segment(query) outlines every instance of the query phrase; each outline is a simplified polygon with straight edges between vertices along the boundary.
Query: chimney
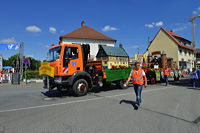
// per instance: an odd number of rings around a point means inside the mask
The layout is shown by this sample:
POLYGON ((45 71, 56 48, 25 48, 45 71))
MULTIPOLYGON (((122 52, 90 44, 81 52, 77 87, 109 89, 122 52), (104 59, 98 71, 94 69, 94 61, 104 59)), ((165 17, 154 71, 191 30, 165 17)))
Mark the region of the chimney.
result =
POLYGON ((85 26, 85 22, 83 20, 81 23, 81 27, 85 26))

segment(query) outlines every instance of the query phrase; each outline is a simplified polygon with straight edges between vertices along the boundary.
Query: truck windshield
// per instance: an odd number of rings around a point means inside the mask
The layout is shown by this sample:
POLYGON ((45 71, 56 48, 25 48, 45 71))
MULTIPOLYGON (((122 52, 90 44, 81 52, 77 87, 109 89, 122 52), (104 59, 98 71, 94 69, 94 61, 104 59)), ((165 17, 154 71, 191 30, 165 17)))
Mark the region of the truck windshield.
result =
POLYGON ((50 62, 58 60, 60 57, 61 47, 55 47, 57 48, 50 49, 48 55, 48 61, 50 61, 50 62))

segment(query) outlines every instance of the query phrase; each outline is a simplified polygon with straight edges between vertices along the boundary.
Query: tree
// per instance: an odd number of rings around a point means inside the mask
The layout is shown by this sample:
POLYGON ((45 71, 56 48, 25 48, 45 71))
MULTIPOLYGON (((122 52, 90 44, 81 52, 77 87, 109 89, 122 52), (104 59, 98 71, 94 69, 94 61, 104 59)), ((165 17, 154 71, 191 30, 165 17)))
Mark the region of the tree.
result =
MULTIPOLYGON (((10 57, 6 60, 7 59, 3 59, 3 66, 11 66, 15 68, 20 67, 20 55, 18 54, 16 54, 10 57)), ((30 63, 30 65, 27 65, 29 70, 39 70, 39 69, 41 62, 40 60, 37 60, 31 57, 27 57, 29 59, 30 63)), ((23 61, 24 60, 26 57, 23 57, 23 61)), ((25 63, 23 67, 24 69, 25 67, 25 63)))
POLYGON ((30 65, 28 69, 33 70, 39 70, 39 69, 41 62, 40 60, 36 60, 36 59, 30 57, 29 60, 30 61, 30 65))
POLYGON ((7 62, 9 61, 5 59, 1 60, 3 61, 3 66, 10 66, 9 62, 7 62))
POLYGON ((12 56, 7 59, 9 60, 3 59, 3 65, 6 66, 10 66, 15 67, 15 61, 18 57, 19 58, 20 55, 18 54, 16 54, 12 56))

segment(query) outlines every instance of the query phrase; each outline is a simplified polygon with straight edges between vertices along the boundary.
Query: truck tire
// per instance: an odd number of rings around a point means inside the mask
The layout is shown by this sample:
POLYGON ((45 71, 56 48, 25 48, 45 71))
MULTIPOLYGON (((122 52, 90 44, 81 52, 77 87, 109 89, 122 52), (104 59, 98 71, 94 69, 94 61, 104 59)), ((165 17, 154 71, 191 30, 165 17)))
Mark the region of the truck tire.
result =
POLYGON ((72 89, 75 95, 78 96, 83 96, 87 94, 88 90, 88 84, 86 80, 84 79, 78 79, 78 80, 74 82, 72 89))
POLYGON ((118 86, 122 89, 127 89, 128 87, 128 85, 125 86, 124 83, 127 81, 125 80, 121 80, 118 82, 118 86))

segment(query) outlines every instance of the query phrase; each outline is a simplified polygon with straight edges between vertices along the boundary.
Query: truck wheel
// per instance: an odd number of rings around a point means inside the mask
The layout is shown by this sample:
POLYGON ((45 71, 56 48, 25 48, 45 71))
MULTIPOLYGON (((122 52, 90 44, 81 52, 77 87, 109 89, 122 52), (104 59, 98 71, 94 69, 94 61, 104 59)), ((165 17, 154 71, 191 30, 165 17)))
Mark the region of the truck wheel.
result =
POLYGON ((72 88, 74 93, 75 93, 76 96, 83 96, 87 94, 88 88, 88 84, 86 80, 84 79, 80 79, 76 81, 75 82, 72 88))
POLYGON ((128 88, 128 84, 127 86, 125 85, 124 85, 126 81, 127 80, 120 80, 118 84, 121 89, 127 89, 128 88))

